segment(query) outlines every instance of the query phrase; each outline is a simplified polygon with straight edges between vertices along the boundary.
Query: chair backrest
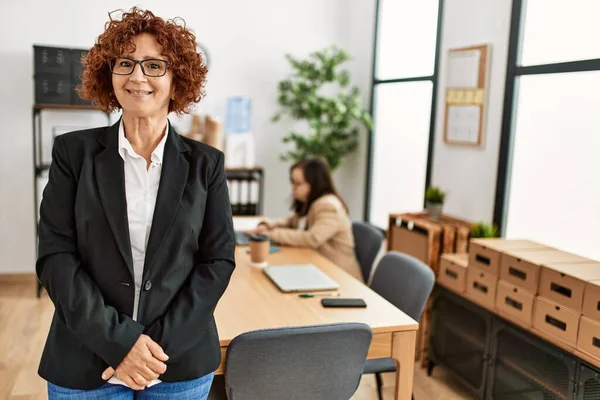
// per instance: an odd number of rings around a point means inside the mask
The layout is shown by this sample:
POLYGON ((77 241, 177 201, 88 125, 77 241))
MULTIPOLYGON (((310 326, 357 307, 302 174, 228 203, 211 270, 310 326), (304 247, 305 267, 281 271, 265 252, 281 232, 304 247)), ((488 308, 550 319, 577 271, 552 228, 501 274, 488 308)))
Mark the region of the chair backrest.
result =
POLYGON ((384 237, 382 232, 370 224, 365 222, 356 221, 352 223, 352 227, 355 244, 355 253, 361 268, 364 279, 364 282, 368 282, 374 261, 381 247, 384 237))
POLYGON ((371 328, 367 324, 357 323, 345 323, 325 325, 261 330, 245 333, 234 338, 228 347, 226 356, 225 377, 226 392, 229 400, 265 400, 296 399, 329 400, 347 400, 352 397, 359 384, 372 336, 371 328))
POLYGON ((407 254, 394 251, 391 251, 382 257, 375 271, 370 287, 376 292, 405 313, 418 322, 433 288, 435 281, 435 276, 431 268, 419 260, 407 254))

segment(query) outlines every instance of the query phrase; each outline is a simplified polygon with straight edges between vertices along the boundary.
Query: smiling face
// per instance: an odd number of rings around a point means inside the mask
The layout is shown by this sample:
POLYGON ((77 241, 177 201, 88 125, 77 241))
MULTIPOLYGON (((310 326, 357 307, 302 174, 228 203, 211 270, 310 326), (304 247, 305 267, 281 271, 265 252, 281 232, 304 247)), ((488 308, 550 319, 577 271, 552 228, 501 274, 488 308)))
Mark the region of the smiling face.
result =
MULTIPOLYGON (((169 103, 173 93, 172 73, 168 68, 165 74, 159 77, 145 76, 139 64, 135 64, 133 72, 129 75, 120 75, 112 74, 112 81, 114 93, 123 110, 123 113, 133 117, 151 117, 168 116, 169 103)), ((121 56, 134 60, 146 60, 150 59, 167 60, 161 53, 161 47, 153 36, 147 33, 142 33, 132 39, 135 46, 135 53, 125 54, 121 56)), ((113 67, 113 72, 117 68, 127 69, 132 62, 125 59, 117 59, 113 67)), ((151 73, 150 69, 162 68, 159 63, 146 62, 144 66, 147 73, 151 73)))

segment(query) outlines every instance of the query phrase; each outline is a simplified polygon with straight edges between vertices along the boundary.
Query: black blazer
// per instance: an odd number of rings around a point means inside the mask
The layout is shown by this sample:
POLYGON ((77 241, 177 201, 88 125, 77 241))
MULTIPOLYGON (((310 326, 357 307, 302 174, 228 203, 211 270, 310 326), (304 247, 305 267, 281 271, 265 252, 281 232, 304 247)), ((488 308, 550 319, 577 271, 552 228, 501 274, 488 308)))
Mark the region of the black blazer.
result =
POLYGON ((163 347, 169 358, 166 373, 158 378, 167 382, 194 379, 216 370, 220 362, 220 348, 213 312, 229 281, 235 267, 234 254, 235 245, 231 211, 225 174, 223 153, 211 147, 179 136, 171 127, 166 141, 160 183, 146 255, 137 321, 132 320, 135 286, 127 214, 123 161, 118 152, 118 122, 112 126, 69 133, 57 137, 54 143, 48 184, 44 190, 39 223, 39 255, 36 265, 37 275, 55 306, 55 311, 38 372, 41 377, 56 385, 77 389, 92 389, 104 384, 101 374, 108 366, 117 367, 143 332, 163 347))

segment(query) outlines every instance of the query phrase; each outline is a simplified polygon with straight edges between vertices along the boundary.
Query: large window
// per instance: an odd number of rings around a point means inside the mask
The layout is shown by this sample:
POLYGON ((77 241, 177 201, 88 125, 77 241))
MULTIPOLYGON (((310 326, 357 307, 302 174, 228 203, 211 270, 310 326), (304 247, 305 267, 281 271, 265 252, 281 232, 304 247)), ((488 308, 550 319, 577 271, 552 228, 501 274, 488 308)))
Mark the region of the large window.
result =
POLYGON ((389 213, 422 210, 424 193, 430 174, 430 162, 433 143, 433 123, 435 116, 437 69, 437 54, 442 6, 441 0, 378 0, 377 11, 372 107, 375 126, 370 136, 369 167, 365 213, 365 219, 382 228, 387 228, 389 213))
POLYGON ((600 261, 600 178, 600 94, 600 48, 596 44, 600 29, 596 20, 600 10, 600 2, 593 0, 572 0, 567 3, 547 0, 514 0, 512 21, 508 71, 495 218, 508 238, 529 238, 600 261))
POLYGON ((597 43, 600 33, 600 25, 597 20, 600 15, 600 0, 523 0, 522 52, 519 64, 525 66, 538 65, 597 58, 600 54, 597 43))

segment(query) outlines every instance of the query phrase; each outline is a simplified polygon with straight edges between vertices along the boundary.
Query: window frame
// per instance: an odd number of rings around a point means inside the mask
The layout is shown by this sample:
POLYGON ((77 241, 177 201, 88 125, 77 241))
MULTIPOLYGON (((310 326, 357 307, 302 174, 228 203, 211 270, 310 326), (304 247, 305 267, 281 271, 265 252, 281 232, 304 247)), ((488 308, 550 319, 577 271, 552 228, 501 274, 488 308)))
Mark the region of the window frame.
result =
MULTIPOLYGON (((438 0, 437 27, 434 55, 434 66, 432 75, 403 78, 379 79, 377 75, 378 50, 381 4, 383 0, 377 0, 376 5, 373 52, 372 63, 372 76, 370 100, 370 114, 374 121, 375 105, 374 103, 377 86, 394 83, 402 83, 424 81, 432 81, 432 88, 431 107, 426 169, 425 187, 430 186, 434 154, 435 126, 437 106, 437 100, 440 50, 443 16, 444 0, 438 0)), ((363 219, 370 223, 370 210, 372 202, 373 166, 373 160, 375 144, 375 133, 373 129, 368 130, 367 151, 367 165, 363 219)), ((423 194, 423 205, 425 206, 424 192, 423 194)))
POLYGON ((508 213, 509 188, 510 184, 512 163, 512 156, 514 148, 514 134, 516 119, 516 109, 518 102, 518 81, 520 76, 577 72, 600 71, 600 58, 536 65, 521 66, 520 61, 523 42, 523 36, 526 6, 526 0, 513 0, 511 15, 508 55, 501 130, 500 147, 497 172, 493 222, 499 227, 499 231, 503 237, 505 233, 508 213))

